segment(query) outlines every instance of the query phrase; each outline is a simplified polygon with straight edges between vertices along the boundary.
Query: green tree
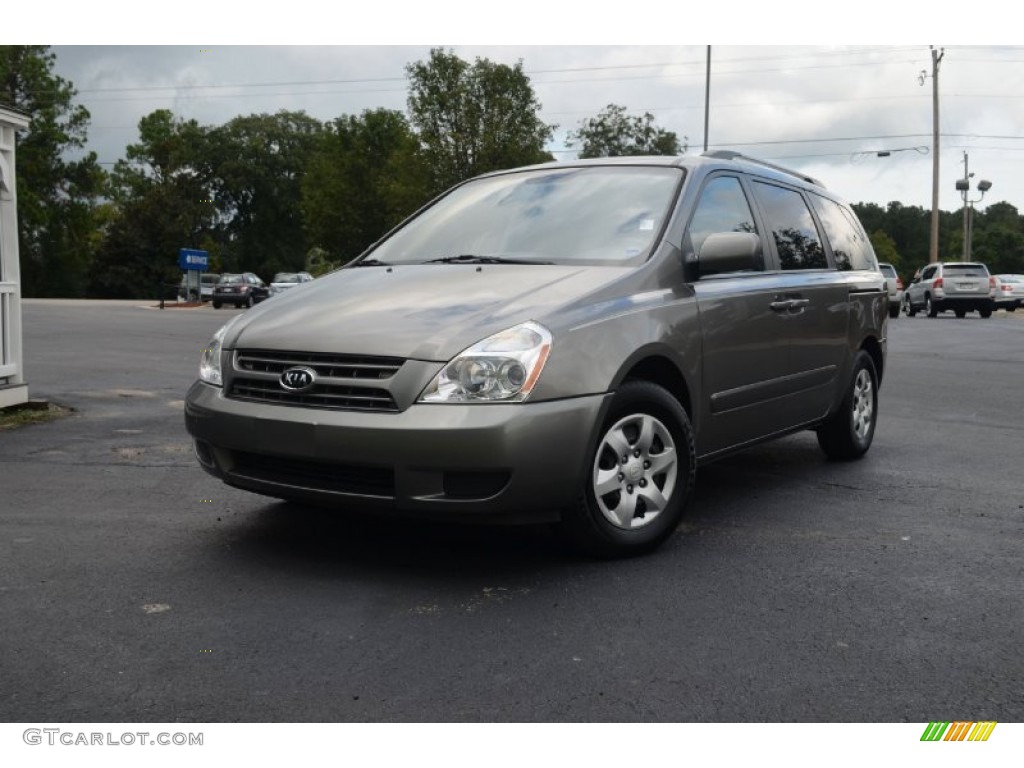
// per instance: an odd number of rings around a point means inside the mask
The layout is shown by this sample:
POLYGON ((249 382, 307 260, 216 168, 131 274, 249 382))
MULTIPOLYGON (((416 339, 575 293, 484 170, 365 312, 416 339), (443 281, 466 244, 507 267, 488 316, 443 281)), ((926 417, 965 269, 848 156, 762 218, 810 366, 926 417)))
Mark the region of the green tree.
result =
POLYGON ((688 147, 684 139, 681 144, 676 133, 657 127, 654 123, 654 116, 648 112, 638 116, 627 114, 625 107, 609 103, 597 116, 580 121, 580 127, 569 134, 568 146, 581 145, 579 156, 585 158, 650 155, 683 155, 688 147))
POLYGON ((985 263, 993 274, 1011 273, 1016 274, 1024 274, 1024 227, 1020 216, 1016 208, 1007 202, 999 202, 988 206, 984 212, 975 212, 974 216, 972 246, 972 260, 985 263))
POLYGON ((19 245, 23 294, 27 296, 81 296, 85 293, 88 272, 95 244, 93 210, 102 190, 104 175, 93 152, 84 153, 90 114, 84 106, 74 104, 76 93, 72 83, 52 73, 56 58, 47 46, 22 46, 0 45, 0 102, 28 115, 32 122, 28 131, 18 136, 16 165, 19 217, 19 245))
POLYGON ((429 194, 429 172, 418 150, 418 143, 404 116, 398 111, 379 109, 365 111, 359 116, 343 116, 331 123, 319 137, 309 162, 302 186, 302 208, 307 233, 311 241, 326 251, 330 261, 344 263, 358 255, 387 231, 427 201, 429 194))
POLYGON ((210 130, 207 159, 214 202, 219 217, 218 228, 223 244, 222 256, 225 270, 256 272, 268 280, 278 271, 294 271, 303 267, 310 244, 304 230, 301 203, 302 178, 323 127, 322 123, 302 112, 281 111, 275 114, 257 114, 236 117, 223 126, 210 130))
POLYGON ((169 110, 157 110, 139 120, 139 142, 126 148, 126 159, 118 161, 111 175, 109 193, 116 206, 93 264, 89 291, 94 296, 128 298, 155 297, 163 284, 175 284, 179 279, 178 250, 184 247, 200 248, 211 251, 216 262, 219 215, 211 195, 213 176, 209 155, 209 130, 192 121, 178 120, 169 110))
POLYGON ((879 262, 892 264, 898 274, 903 275, 906 268, 896 246, 895 242, 886 231, 879 229, 872 232, 869 238, 879 262))
POLYGON ((409 113, 431 172, 431 191, 440 192, 454 184, 481 173, 551 160, 552 156, 543 148, 555 129, 540 120, 538 113, 541 107, 520 61, 510 66, 479 58, 471 65, 450 51, 432 49, 428 61, 409 64, 405 69, 410 83, 408 99, 409 113))

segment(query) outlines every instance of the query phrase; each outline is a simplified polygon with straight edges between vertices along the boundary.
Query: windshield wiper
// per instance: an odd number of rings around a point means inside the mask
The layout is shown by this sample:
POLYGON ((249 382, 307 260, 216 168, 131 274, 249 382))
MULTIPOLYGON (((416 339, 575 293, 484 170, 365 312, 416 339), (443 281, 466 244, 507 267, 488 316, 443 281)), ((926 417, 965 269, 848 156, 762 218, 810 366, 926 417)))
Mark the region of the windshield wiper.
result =
POLYGON ((514 259, 497 256, 489 256, 469 254, 461 254, 463 255, 441 257, 428 260, 422 263, 443 263, 447 264, 456 263, 479 264, 553 264, 553 262, 537 260, 518 259, 514 259))
POLYGON ((388 262, 375 259, 366 259, 355 263, 349 266, 355 267, 374 266, 392 266, 392 264, 388 262))

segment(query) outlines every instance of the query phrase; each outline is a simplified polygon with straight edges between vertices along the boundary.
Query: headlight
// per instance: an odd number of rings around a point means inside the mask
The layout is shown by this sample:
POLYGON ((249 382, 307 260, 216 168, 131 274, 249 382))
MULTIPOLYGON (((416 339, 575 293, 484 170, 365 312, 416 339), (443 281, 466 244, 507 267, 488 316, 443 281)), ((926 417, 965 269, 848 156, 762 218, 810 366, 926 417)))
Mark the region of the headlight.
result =
POLYGON ((214 334, 210 342, 203 350, 200 361, 199 372, 200 380, 218 386, 223 386, 221 367, 221 360, 222 342, 228 330, 242 315, 238 315, 223 326, 214 334))
POLYGON ((516 402, 525 400, 538 380, 551 350, 551 334, 545 327, 530 321, 495 334, 465 350, 447 364, 422 393, 419 401, 431 403, 472 402, 516 402))

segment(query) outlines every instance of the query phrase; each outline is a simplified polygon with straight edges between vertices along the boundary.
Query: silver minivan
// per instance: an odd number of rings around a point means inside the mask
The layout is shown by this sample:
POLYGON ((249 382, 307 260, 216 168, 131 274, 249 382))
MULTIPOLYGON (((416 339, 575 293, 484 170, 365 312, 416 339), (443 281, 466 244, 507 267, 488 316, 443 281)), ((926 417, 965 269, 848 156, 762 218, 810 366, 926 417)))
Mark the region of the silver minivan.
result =
POLYGON ((216 333, 201 356, 199 379, 187 393, 185 419, 201 467, 232 486, 274 497, 398 515, 505 522, 555 521, 575 544, 600 556, 627 556, 652 550, 676 530, 700 465, 756 443, 805 429, 815 430, 824 454, 837 460, 860 458, 872 444, 886 352, 887 289, 868 239, 850 207, 815 179, 727 151, 696 156, 604 159, 545 165, 494 173, 462 183, 427 205, 346 267, 236 317, 216 333))

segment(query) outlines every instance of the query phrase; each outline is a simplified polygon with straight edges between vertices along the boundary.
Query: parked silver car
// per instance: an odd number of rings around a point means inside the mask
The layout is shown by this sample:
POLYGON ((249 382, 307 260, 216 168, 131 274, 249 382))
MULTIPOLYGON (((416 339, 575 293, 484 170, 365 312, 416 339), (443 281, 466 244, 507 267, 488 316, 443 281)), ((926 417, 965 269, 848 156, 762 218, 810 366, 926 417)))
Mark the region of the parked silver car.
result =
POLYGON ((889 299, 889 317, 893 319, 898 318, 903 304, 904 288, 902 281, 893 265, 879 262, 879 268, 886 280, 889 299))
POLYGON ((1024 305, 1024 275, 1006 274, 995 275, 994 300, 996 309, 1005 309, 1010 312, 1014 312, 1016 308, 1024 305))
POLYGON ((269 286, 269 290, 270 296, 274 296, 298 285, 313 281, 313 276, 307 272, 301 271, 299 272, 282 272, 276 273, 269 286))
POLYGON ((995 282, 984 264, 972 262, 937 262, 918 270, 904 295, 904 309, 911 318, 920 310, 933 318, 943 311, 953 311, 958 318, 964 318, 967 312, 977 311, 982 318, 990 318, 994 307, 995 282))
POLYGON ((184 417, 201 467, 230 485, 275 497, 408 515, 511 522, 556 521, 573 543, 604 557, 649 552, 674 532, 689 499, 698 466, 758 442, 811 428, 830 459, 858 459, 872 444, 886 352, 887 292, 868 238, 848 204, 809 177, 726 151, 698 156, 600 159, 497 172, 462 183, 392 231, 353 264, 244 313, 220 329, 202 352, 199 379, 188 391, 184 417))

